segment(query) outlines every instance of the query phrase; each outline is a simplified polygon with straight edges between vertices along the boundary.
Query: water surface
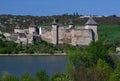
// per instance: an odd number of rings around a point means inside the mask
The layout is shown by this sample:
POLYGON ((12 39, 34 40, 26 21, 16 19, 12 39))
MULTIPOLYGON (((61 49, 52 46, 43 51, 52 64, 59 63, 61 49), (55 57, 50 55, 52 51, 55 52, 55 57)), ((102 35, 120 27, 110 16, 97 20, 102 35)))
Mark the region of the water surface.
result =
POLYGON ((8 72, 16 76, 20 77, 24 72, 29 72, 33 77, 37 71, 41 70, 45 70, 48 75, 50 76, 56 73, 64 73, 68 62, 68 60, 66 56, 56 56, 52 55, 54 56, 4 56, 0 57, 0 76, 1 76, 3 72, 8 72))

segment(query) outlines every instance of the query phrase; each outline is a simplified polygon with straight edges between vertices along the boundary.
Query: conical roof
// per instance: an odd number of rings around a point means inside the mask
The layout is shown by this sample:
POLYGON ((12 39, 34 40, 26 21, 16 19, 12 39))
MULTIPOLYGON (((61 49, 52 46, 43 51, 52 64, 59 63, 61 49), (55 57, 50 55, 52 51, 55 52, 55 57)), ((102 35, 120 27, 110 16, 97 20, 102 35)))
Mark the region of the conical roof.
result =
POLYGON ((30 27, 36 27, 35 23, 33 21, 30 25, 30 27))
POLYGON ((69 25, 74 25, 73 21, 71 20, 70 19, 69 25))
POLYGON ((20 26, 17 24, 15 28, 18 29, 20 29, 20 26))
POLYGON ((57 23, 55 19, 54 20, 52 23, 52 25, 57 25, 57 23))
POLYGON ((98 25, 98 24, 91 16, 86 23, 86 25, 98 25))

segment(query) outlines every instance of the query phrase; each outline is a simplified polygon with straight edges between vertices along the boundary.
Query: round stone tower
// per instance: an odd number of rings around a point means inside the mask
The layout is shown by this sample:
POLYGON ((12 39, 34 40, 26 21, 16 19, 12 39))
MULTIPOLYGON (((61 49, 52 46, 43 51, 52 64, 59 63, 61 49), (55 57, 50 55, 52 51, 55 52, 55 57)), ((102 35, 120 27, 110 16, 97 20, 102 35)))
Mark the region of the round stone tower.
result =
POLYGON ((72 20, 70 20, 69 24, 69 28, 74 28, 74 24, 72 20))
POLYGON ((20 33, 20 25, 19 27, 18 23, 14 29, 14 33, 20 33))
POLYGON ((58 25, 56 21, 55 22, 55 18, 52 24, 52 31, 51 29, 52 37, 52 43, 54 44, 58 44, 58 25))
POLYGON ((98 40, 98 32, 97 34, 98 23, 96 23, 92 17, 90 17, 85 25, 85 29, 91 29, 92 30, 93 40, 96 41, 98 40))
POLYGON ((34 22, 32 22, 29 27, 29 34, 30 34, 34 35, 36 32, 36 26, 34 22))

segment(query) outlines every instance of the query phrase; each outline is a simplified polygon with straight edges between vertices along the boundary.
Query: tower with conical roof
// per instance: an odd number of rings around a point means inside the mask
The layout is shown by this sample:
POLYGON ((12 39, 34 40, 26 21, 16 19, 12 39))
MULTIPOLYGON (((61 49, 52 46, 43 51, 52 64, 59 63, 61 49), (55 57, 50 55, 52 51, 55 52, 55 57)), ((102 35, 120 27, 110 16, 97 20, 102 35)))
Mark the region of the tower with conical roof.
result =
POLYGON ((95 22, 95 20, 90 16, 88 20, 85 25, 85 29, 91 29, 93 32, 93 40, 96 41, 98 40, 98 36, 97 32, 98 24, 99 23, 95 22))
POLYGON ((14 29, 14 33, 20 33, 20 25, 19 27, 18 23, 14 29))
POLYGON ((33 34, 32 35, 36 33, 36 26, 34 22, 32 22, 29 27, 29 34, 33 34))
POLYGON ((51 29, 52 37, 52 43, 54 44, 58 44, 58 25, 55 19, 54 20, 52 23, 52 31, 51 29))
POLYGON ((74 28, 74 24, 72 20, 70 20, 69 24, 69 28, 74 28))

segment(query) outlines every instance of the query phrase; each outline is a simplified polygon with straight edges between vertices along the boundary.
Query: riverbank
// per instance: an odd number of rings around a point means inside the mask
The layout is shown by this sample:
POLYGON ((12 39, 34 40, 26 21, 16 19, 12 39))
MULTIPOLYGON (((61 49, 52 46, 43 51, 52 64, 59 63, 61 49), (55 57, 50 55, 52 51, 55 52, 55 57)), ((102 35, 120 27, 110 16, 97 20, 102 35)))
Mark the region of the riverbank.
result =
POLYGON ((66 56, 66 53, 57 53, 53 54, 45 53, 38 53, 30 54, 24 53, 22 54, 0 54, 0 56, 49 56, 53 55, 58 56, 66 56))

